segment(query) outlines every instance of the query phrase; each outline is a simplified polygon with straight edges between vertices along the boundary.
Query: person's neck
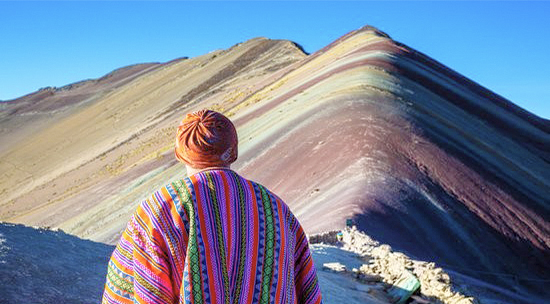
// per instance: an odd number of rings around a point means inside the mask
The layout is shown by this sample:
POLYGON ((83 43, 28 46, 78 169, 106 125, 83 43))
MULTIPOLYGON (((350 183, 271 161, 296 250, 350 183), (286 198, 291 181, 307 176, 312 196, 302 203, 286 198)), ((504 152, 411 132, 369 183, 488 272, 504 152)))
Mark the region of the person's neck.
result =
POLYGON ((201 172, 212 170, 219 170, 230 169, 230 166, 215 166, 211 167, 201 168, 200 169, 191 167, 186 165, 187 176, 191 176, 201 172))

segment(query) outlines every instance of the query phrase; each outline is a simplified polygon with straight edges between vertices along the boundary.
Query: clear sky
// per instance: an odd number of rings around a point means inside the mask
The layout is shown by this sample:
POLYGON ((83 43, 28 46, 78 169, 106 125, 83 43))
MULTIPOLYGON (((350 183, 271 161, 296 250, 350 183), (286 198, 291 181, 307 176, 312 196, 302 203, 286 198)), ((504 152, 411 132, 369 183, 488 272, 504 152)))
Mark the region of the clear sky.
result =
POLYGON ((389 34, 392 38, 420 51, 537 115, 550 119, 550 2, 507 1, 467 2, 440 1, 436 2, 358 1, 351 2, 313 1, 194 2, 180 1, 158 2, 109 2, 105 1, 87 2, 12 2, 0 1, 0 100, 9 100, 32 92, 46 86, 61 86, 84 79, 100 77, 114 69, 135 63, 168 61, 183 56, 193 57, 218 49, 223 49, 257 36, 295 41, 312 53, 348 32, 368 24, 377 27, 389 34))

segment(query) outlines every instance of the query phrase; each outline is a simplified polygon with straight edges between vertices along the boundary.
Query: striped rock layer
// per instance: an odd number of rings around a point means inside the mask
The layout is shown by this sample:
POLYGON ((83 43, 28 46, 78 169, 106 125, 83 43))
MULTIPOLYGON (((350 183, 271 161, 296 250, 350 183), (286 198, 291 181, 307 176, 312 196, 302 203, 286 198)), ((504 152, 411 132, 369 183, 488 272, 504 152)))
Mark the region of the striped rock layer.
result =
POLYGON ((109 243, 116 241, 139 201, 169 181, 186 176, 183 167, 175 161, 172 150, 175 128, 185 113, 207 107, 225 113, 236 123, 240 140, 239 157, 233 168, 243 176, 267 186, 286 201, 309 234, 344 227, 346 219, 352 219, 359 228, 374 238, 416 258, 436 262, 445 267, 523 293, 536 292, 549 293, 541 288, 550 271, 547 261, 550 251, 549 199, 550 195, 550 124, 422 54, 394 41, 385 34, 370 26, 350 33, 311 55, 305 55, 295 43, 262 38, 254 39, 225 50, 167 63, 138 66, 119 77, 125 80, 108 86, 99 83, 67 99, 63 108, 17 106, 31 97, 37 106, 80 88, 49 89, 50 93, 39 92, 2 105, 2 143, 0 168, 1 220, 58 227, 79 236, 109 243), (10 128, 17 121, 19 128, 10 128))

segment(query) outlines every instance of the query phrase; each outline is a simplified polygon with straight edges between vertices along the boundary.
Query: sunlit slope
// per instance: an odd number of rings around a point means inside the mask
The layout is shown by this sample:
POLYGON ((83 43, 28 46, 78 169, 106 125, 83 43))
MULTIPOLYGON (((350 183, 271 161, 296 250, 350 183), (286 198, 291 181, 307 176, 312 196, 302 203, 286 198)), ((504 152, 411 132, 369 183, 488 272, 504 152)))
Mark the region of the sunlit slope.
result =
MULTIPOLYGON (((138 201, 148 192, 169 181, 170 176, 157 169, 174 164, 171 152, 176 126, 186 112, 194 108, 208 106, 222 110, 222 102, 228 106, 243 99, 246 95, 266 85, 265 80, 306 55, 294 44, 287 41, 277 41, 259 38, 235 46, 228 50, 214 52, 195 58, 173 62, 157 68, 110 92, 102 98, 71 115, 55 122, 14 145, 2 156, 1 169, 2 174, 1 185, 3 196, 1 214, 2 219, 30 224, 60 226, 68 231, 85 237, 102 236, 109 239, 118 234, 138 201), (111 231, 108 226, 113 217, 119 221, 111 231), (150 174, 164 173, 157 179, 150 174), (146 175, 145 186, 141 180, 146 175)), ((185 173, 181 165, 172 169, 173 174, 182 177, 185 173)))
POLYGON ((52 87, 47 87, 17 99, 0 103, 0 136, 2 143, 0 147, 0 154, 3 154, 18 142, 62 119, 69 116, 100 99, 110 92, 120 87, 138 77, 162 65, 157 63, 149 63, 147 64, 138 64, 118 69, 100 78, 81 81, 58 88, 52 87))

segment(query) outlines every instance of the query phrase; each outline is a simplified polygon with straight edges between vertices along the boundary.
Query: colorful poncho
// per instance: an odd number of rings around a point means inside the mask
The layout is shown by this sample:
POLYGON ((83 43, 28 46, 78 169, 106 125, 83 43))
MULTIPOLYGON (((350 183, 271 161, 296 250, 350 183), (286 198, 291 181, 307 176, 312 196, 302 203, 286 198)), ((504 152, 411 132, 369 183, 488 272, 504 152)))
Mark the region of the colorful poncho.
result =
POLYGON ((277 303, 321 303, 321 295, 315 269, 304 231, 286 204, 263 186, 248 180, 228 169, 205 171, 163 187, 140 205, 130 221, 110 260, 102 303, 277 303))

